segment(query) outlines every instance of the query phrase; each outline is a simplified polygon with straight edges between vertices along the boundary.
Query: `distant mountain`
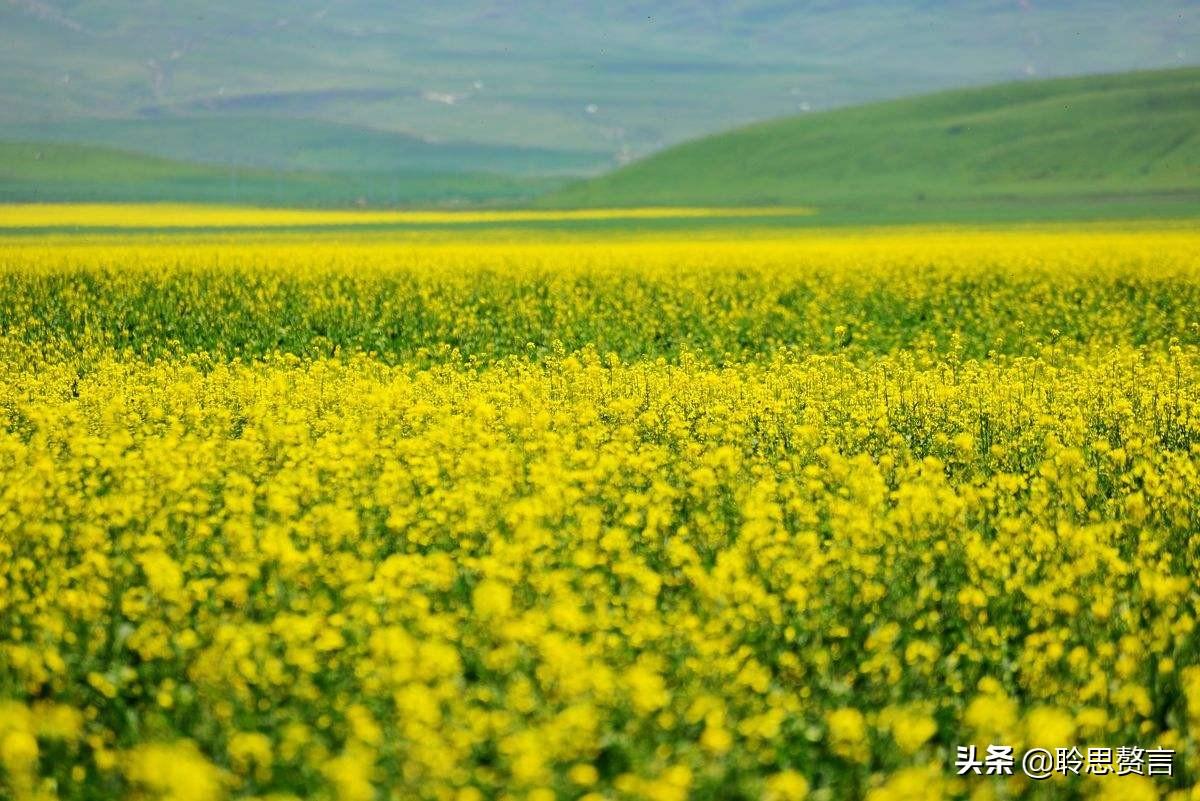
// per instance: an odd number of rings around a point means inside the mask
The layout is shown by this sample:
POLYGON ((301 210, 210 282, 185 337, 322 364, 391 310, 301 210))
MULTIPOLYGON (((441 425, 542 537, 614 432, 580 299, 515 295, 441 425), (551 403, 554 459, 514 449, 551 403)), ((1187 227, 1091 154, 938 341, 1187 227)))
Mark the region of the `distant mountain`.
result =
POLYGON ((161 157, 211 165, 271 168, 279 170, 376 172, 409 170, 449 172, 492 171, 516 175, 586 174, 599 172, 613 164, 606 153, 473 142, 435 142, 392 131, 371 129, 318 120, 222 115, 141 119, 89 119, 40 124, 0 125, 0 141, 49 142, 99 145, 161 157))
POLYGON ((818 205, 825 220, 847 215, 880 219, 892 216, 935 219, 1006 217, 1071 216, 1134 216, 1200 213, 1200 69, 1185 69, 1014 83, 980 89, 960 90, 770 121, 676 146, 612 173, 570 185, 543 201, 556 206, 709 205, 818 205))
POLYGON ((1007 79, 1167 66, 1200 62, 1200 6, 1192 0, 978 0, 969 3, 944 0, 669 0, 655 3, 482 0, 424 4, 409 0, 145 0, 0 0, 0 139, 39 138, 141 150, 176 159, 299 169, 353 169, 378 162, 382 133, 408 136, 390 143, 430 167, 464 158, 465 168, 523 172, 590 172, 702 134, 780 115, 1007 79), (338 124, 327 146, 312 148, 310 121, 338 124), (524 156, 508 151, 466 153, 473 146, 525 147, 524 156), (180 125, 194 125, 203 136, 180 136, 180 125))

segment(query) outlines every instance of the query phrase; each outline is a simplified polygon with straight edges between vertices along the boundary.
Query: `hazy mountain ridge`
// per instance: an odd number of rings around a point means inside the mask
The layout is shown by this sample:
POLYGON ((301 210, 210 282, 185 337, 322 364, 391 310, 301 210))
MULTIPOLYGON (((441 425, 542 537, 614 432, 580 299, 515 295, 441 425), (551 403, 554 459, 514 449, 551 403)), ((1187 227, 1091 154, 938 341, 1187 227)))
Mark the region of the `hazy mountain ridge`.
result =
POLYGON ((422 139, 603 152, 618 162, 682 140, 759 119, 936 89, 1019 77, 1164 66, 1199 60, 1200 6, 1180 0, 1064 2, 933 2, 926 0, 780 3, 767 0, 597 4, 477 0, 445 6, 375 0, 271 2, 231 0, 95 4, 74 0, 11 0, 0 6, 0 124, 37 124, 93 118, 266 116, 286 119, 309 118, 406 134, 422 139))

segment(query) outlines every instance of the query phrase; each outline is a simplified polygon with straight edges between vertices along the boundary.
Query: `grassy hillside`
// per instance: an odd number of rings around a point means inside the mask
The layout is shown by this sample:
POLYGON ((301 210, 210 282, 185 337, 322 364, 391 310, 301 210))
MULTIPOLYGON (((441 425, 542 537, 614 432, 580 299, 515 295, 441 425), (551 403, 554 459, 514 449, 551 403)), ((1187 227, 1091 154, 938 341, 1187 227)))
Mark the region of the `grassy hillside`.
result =
MULTIPOLYGON (((823 109, 967 85, 979 85, 1031 75, 1050 76, 1182 65, 1199 59, 1200 7, 1194 0, 1058 0, 1050 2, 919 0, 669 0, 651 4, 629 0, 603 3, 485 0, 432 4, 408 0, 178 0, 167 2, 53 0, 10 0, 0 5, 0 124, 123 118, 233 118, 314 119, 409 134, 423 139, 604 152, 610 157, 643 155, 685 139, 810 108, 823 109)), ((133 142, 104 140, 83 142, 143 151, 133 142)), ((157 153, 187 161, 202 161, 200 152, 157 153)))
MULTIPOLYGON (((173 201, 296 206, 388 206, 540 203, 551 207, 815 205, 820 214, 788 225, 921 220, 963 221, 1200 216, 1200 68, 1174 70, 1027 82, 948 92, 778 120, 687 143, 604 176, 577 182, 514 173, 540 171, 557 155, 560 168, 581 167, 592 154, 465 144, 434 145, 400 135, 313 121, 271 126, 251 117, 222 120, 161 120, 149 125, 118 121, 94 128, 91 137, 133 142, 156 153, 199 152, 216 163, 204 164, 87 145, 48 142, 0 144, 0 201, 173 201), (255 153, 248 166, 220 165, 255 153), (235 137, 220 135, 232 123, 235 137), (492 164, 509 176, 486 170, 492 164)), ((65 138, 83 137, 88 126, 59 127, 65 138)))
POLYGON ((234 204, 300 206, 397 206, 418 205, 520 203, 562 183, 559 179, 510 177, 484 173, 396 171, 386 172, 335 172, 250 169, 192 164, 100 147, 47 143, 0 143, 0 202, 33 202, 98 201, 143 202, 177 201, 234 204))
POLYGON ((0 142, 51 142, 96 145, 194 163, 304 171, 347 172, 361 171, 490 172, 514 175, 593 174, 613 165, 609 153, 449 141, 429 141, 401 133, 316 120, 229 115, 125 119, 93 119, 30 124, 0 124, 0 142))
POLYGON ((1087 216, 1089 210, 1129 215, 1200 212, 1200 68, 1024 83, 950 92, 778 120, 687 143, 602 177, 573 184, 550 196, 546 203, 561 206, 810 204, 823 208, 826 216, 996 217, 1087 216))

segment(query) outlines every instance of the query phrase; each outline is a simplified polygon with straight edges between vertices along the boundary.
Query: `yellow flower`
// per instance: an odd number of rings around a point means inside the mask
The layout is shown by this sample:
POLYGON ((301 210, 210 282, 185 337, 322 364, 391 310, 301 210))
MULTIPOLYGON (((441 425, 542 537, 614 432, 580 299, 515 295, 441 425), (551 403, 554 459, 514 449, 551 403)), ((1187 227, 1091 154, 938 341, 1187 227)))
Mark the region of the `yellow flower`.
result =
POLYGON ((890 732, 892 737, 903 753, 911 755, 918 751, 937 731, 937 725, 933 718, 928 715, 916 710, 897 707, 889 707, 881 712, 880 721, 890 732))
POLYGON ((367 708, 356 703, 347 710, 346 717, 350 724, 353 736, 365 744, 376 747, 383 740, 383 731, 367 708))
POLYGON ((25 774, 31 771, 37 761, 39 752, 37 741, 28 731, 12 730, 0 736, 0 761, 8 772, 15 774, 25 774))
POLYGON ((1098 801, 1157 801, 1160 797, 1159 787, 1152 779, 1136 775, 1122 775, 1110 774, 1102 778, 1092 779, 1090 783, 1097 788, 1092 798, 1098 801))
POLYGON ((173 743, 153 743, 138 746, 123 756, 123 772, 128 781, 144 788, 156 801, 216 801, 224 796, 224 779, 220 771, 203 756, 192 742, 181 741, 173 743))
POLYGON ((62 740, 72 742, 78 740, 82 733, 84 722, 84 716, 79 710, 63 704, 53 703, 39 703, 32 708, 32 715, 39 736, 44 738, 62 740))
POLYGON ((477 614, 484 620, 503 617, 508 615, 512 607, 512 591, 509 586, 494 580, 484 580, 475 587, 472 593, 472 605, 477 614))
POLYGON ((1036 707, 1027 713, 1024 720, 1025 742, 1027 746, 1047 748, 1052 751, 1057 747, 1068 747, 1064 744, 1075 743, 1075 721, 1072 715, 1059 709, 1051 707, 1036 707))
POLYGON ((830 746, 836 754, 850 760, 864 762, 869 754, 865 718, 856 708, 843 707, 829 712, 826 716, 826 723, 828 727, 830 746))
POLYGON ((1200 666, 1190 666, 1179 671, 1180 681, 1186 702, 1187 715, 1194 726, 1200 726, 1200 666))
POLYGON ((963 717, 964 723, 973 731, 980 742, 993 743, 1004 743, 1012 741, 1017 723, 1018 709, 1016 703, 1009 698, 998 685, 988 684, 983 694, 977 696, 968 704, 963 717))
POLYGON ((265 781, 269 776, 273 758, 273 751, 271 741, 266 735, 255 732, 238 732, 230 738, 227 751, 235 769, 240 773, 245 774, 252 770, 260 780, 265 781))
POLYGON ((573 766, 568 772, 568 778, 575 784, 583 787, 587 787, 596 783, 599 777, 598 772, 594 766, 585 763, 581 763, 573 766))
POLYGON ((947 783, 936 766, 903 768, 887 778, 881 786, 871 789, 866 795, 866 801, 939 801, 947 796, 947 783))
POLYGON ((638 714, 648 714, 666 705, 669 700, 670 696, 662 677, 646 660, 629 667, 624 676, 625 682, 629 688, 631 702, 638 714))
POLYGON ((340 755, 326 762, 321 768, 322 772, 334 788, 338 801, 371 801, 375 796, 374 783, 374 753, 362 745, 352 744, 340 755))
POLYGON ((771 775, 766 780, 766 791, 764 795, 764 801, 804 801, 809 792, 809 783, 802 774, 792 770, 786 770, 771 775))
POLYGON ((729 751, 733 744, 732 734, 720 723, 710 723, 705 726, 700 738, 700 745, 713 754, 720 755, 729 751))

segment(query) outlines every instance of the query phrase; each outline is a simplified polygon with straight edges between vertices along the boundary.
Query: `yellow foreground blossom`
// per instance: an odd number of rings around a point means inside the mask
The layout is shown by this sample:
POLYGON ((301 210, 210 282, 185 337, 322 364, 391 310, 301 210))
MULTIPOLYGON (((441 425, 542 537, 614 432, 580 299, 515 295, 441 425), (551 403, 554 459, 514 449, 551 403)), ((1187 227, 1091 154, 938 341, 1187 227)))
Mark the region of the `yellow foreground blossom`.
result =
POLYGON ((469 240, 203 239, 9 240, 0 256, 0 798, 92 801, 560 799, 674 801, 687 799, 1190 798, 1200 772, 1200 589, 1200 235, 1183 228, 1097 230, 820 232, 703 239, 469 240), (1173 776, 955 776, 957 746, 1031 747, 1173 748, 1173 776))

